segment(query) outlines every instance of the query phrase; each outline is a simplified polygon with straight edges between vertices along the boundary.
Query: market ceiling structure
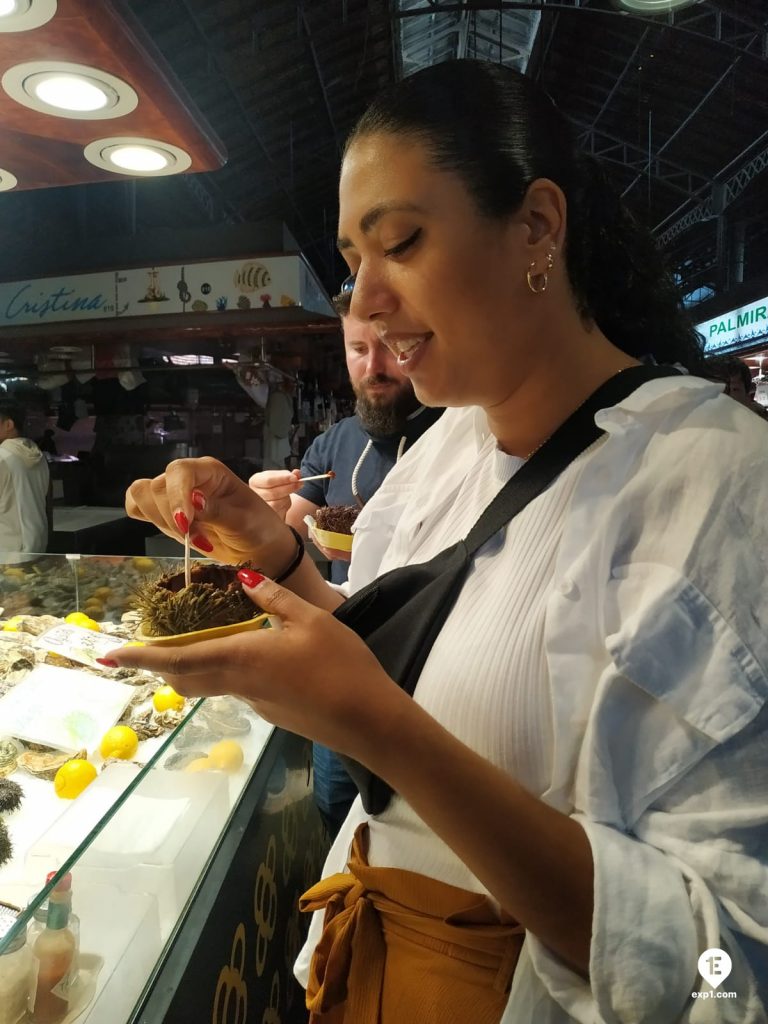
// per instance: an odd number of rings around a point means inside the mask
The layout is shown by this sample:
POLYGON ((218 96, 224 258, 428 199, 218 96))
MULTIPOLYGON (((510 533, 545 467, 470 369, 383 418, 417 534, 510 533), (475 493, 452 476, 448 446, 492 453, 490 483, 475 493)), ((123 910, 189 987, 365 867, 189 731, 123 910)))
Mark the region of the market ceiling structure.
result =
POLYGON ((229 152, 227 165, 210 173, 3 194, 0 198, 5 239, 0 261, 0 279, 28 274, 51 241, 86 252, 91 241, 134 233, 279 219, 285 222, 330 291, 344 272, 335 250, 337 172, 343 140, 368 101, 385 85, 421 66, 460 55, 505 62, 537 78, 574 123, 581 146, 607 162, 621 191, 670 255, 687 291, 704 287, 719 290, 768 268, 768 5, 765 0, 705 0, 655 17, 621 13, 617 0, 538 0, 534 2, 467 0, 169 0, 99 0, 112 6, 159 54, 229 152))

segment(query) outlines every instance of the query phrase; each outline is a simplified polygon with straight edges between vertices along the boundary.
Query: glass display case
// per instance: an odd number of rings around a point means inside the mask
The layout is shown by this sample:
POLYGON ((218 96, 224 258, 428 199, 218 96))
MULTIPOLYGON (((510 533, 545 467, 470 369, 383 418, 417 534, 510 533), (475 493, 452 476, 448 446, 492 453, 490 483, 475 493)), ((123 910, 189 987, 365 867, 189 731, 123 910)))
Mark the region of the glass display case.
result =
MULTIPOLYGON (((9 718, 7 698, 34 693, 28 682, 42 675, 65 693, 83 674, 79 667, 45 651, 44 629, 72 612, 82 612, 108 632, 119 629, 135 588, 150 573, 178 567, 178 559, 39 556, 0 567, 0 994, 0 1023, 78 1021, 90 1024, 206 1020, 214 1024, 306 1021, 301 994, 290 973, 306 925, 298 916, 298 895, 318 878, 327 844, 311 798, 311 745, 264 722, 246 703, 227 696, 188 701, 170 718, 152 702, 162 679, 143 672, 132 717, 119 720, 144 723, 138 748, 127 756, 103 757, 97 745, 86 744, 73 761, 95 776, 81 790, 79 777, 55 786, 50 776, 70 754, 32 742, 56 701, 39 702, 9 718)), ((107 690, 121 671, 93 674, 85 682, 107 690)))

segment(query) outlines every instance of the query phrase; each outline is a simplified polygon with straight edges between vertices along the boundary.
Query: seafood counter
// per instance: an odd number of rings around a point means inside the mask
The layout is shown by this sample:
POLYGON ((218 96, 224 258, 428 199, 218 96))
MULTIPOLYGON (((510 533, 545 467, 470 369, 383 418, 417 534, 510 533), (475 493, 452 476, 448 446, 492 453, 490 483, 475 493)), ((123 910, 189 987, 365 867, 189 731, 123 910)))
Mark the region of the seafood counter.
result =
MULTIPOLYGON (((134 642, 140 616, 129 608, 148 571, 150 559, 47 558, 29 564, 0 567, 0 1024, 86 1020, 91 1024, 121 1024, 129 1019, 144 986, 163 958, 166 945, 189 910, 190 901, 254 776, 275 731, 246 704, 232 697, 186 700, 152 672, 104 667, 96 659, 112 647, 134 642), (66 971, 44 988, 46 937, 63 928, 71 938, 72 953, 66 971)), ((150 564, 154 572, 169 565, 150 564)))

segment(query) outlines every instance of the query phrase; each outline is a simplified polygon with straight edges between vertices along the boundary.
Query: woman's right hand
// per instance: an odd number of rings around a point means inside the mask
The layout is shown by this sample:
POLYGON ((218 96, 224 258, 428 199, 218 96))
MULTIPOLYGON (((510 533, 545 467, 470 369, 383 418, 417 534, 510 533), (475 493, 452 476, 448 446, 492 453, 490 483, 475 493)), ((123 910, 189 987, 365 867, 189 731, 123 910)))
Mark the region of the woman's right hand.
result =
POLYGON ((295 548, 295 540, 277 514, 245 483, 215 458, 179 459, 170 463, 163 474, 152 479, 141 479, 134 482, 127 491, 125 505, 128 516, 154 524, 166 535, 176 540, 182 539, 188 526, 192 547, 224 563, 235 564, 248 560, 256 560, 265 573, 278 572, 288 563, 295 548))
POLYGON ((248 481, 248 486, 284 520, 291 507, 291 495, 297 492, 301 485, 301 474, 299 469, 289 470, 267 470, 252 475, 248 481))

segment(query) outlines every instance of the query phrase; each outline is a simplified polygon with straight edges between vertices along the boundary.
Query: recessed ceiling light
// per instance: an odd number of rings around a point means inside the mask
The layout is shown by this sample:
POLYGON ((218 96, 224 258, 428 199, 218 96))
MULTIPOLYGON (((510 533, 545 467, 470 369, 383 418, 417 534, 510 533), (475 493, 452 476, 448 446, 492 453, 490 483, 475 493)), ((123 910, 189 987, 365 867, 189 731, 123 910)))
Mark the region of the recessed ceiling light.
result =
POLYGON ((123 145, 109 148, 107 158, 120 169, 144 172, 156 172, 168 167, 172 159, 170 154, 146 145, 123 145))
POLYGON ((677 10, 697 4, 702 0, 614 0, 617 6, 625 11, 637 14, 665 14, 672 10, 677 10))
POLYGON ((57 8, 57 0, 0 0, 0 32, 21 32, 37 28, 48 22, 55 15, 57 8))
POLYGON ((138 137, 115 137, 94 141, 85 147, 84 154, 87 160, 96 166, 108 171, 135 176, 161 176, 179 173, 188 169, 192 163, 191 157, 182 149, 166 142, 138 137))
POLYGON ((132 86, 106 71, 75 63, 58 61, 36 61, 15 65, 3 74, 2 85, 8 95, 21 104, 39 112, 72 119, 94 120, 120 117, 133 111, 138 104, 138 97, 132 86))
POLYGON ((18 178, 10 172, 0 168, 0 192, 4 191, 8 191, 16 187, 18 183, 18 178))
POLYGON ((32 86, 32 90, 42 102, 65 110, 86 112, 100 110, 110 103, 110 90, 94 81, 84 77, 61 75, 43 76, 32 86))

